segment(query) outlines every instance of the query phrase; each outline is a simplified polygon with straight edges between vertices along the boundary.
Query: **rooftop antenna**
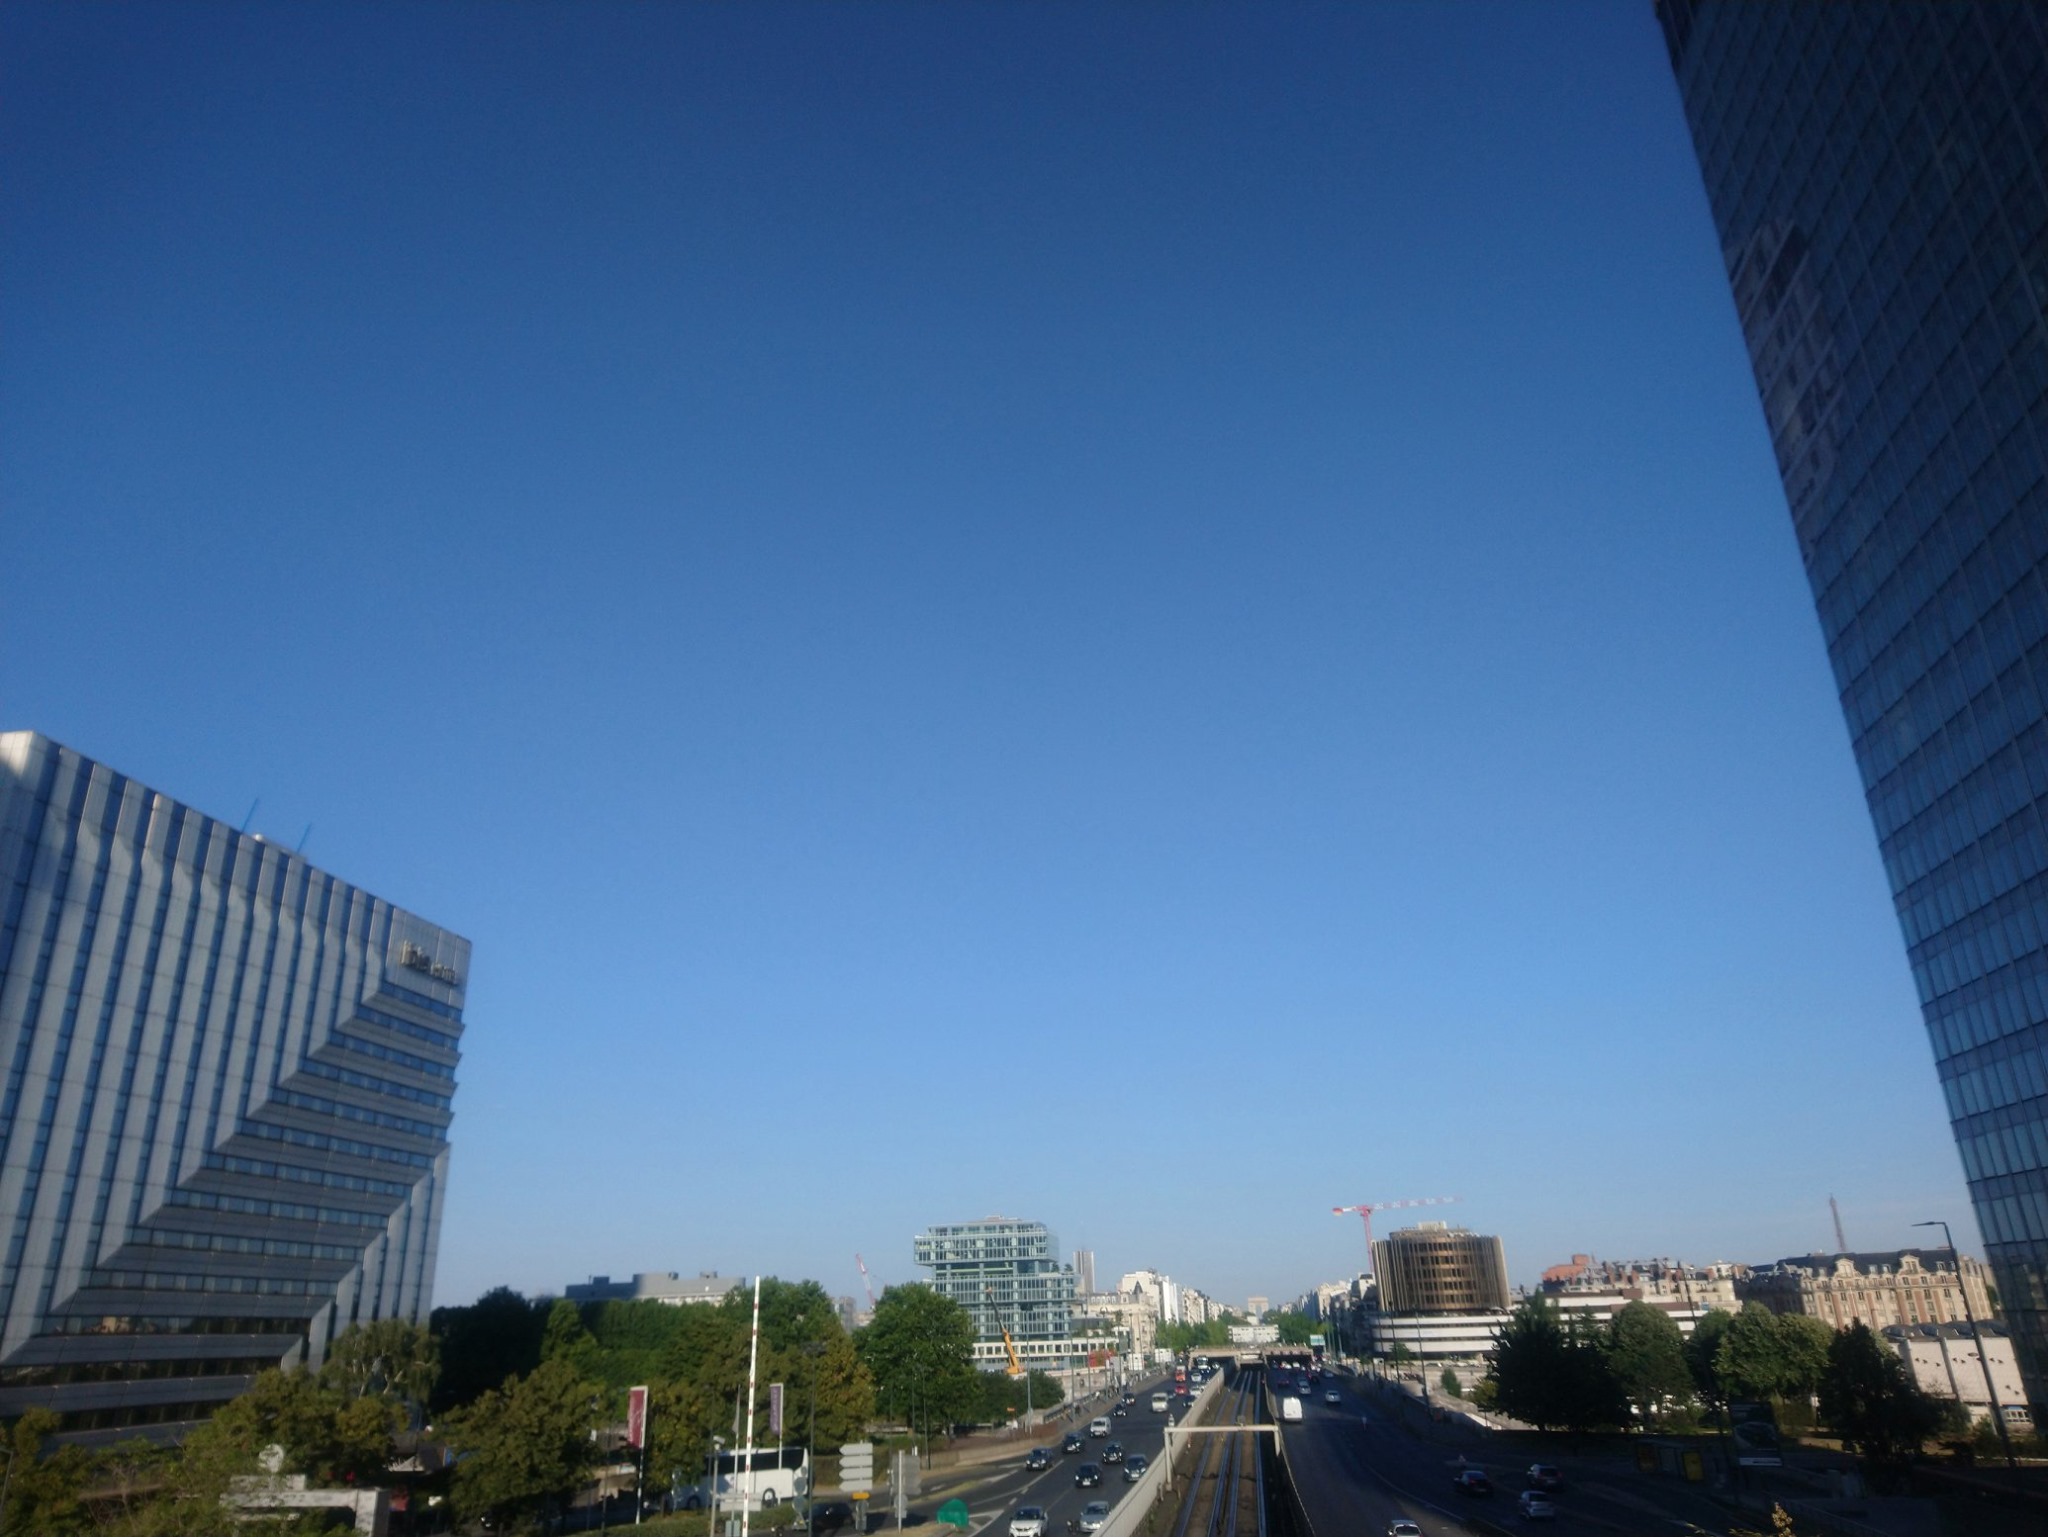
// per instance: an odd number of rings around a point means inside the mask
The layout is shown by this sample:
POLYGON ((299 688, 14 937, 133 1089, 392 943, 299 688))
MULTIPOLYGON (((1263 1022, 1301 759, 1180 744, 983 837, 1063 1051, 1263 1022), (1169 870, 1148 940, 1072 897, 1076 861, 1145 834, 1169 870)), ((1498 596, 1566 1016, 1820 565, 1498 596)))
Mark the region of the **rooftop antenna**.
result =
POLYGON ((1837 1245, 1837 1252, 1845 1254, 1849 1252, 1844 1232, 1838 1204, 1835 1197, 1831 1194, 1828 1199, 1833 1221, 1834 1234, 1837 1245))
POLYGON ((260 796, 254 799, 238 831, 243 834, 247 833, 254 816, 260 804, 260 796))
POLYGON ((304 847, 310 836, 314 824, 309 822, 302 833, 301 837, 293 851, 295 855, 302 853, 304 847))

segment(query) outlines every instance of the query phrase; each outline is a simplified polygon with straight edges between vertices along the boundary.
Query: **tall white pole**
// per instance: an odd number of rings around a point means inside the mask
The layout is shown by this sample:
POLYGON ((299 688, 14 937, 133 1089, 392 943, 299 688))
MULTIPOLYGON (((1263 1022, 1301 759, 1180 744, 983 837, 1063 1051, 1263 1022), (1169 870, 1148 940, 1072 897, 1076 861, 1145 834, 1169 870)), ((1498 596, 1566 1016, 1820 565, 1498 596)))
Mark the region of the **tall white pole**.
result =
POLYGON ((754 1425, 758 1355, 761 1278, 757 1273, 753 1294, 745 1440, 746 1482, 742 1510, 741 1537, 748 1537, 751 1511, 756 1493, 754 1425))

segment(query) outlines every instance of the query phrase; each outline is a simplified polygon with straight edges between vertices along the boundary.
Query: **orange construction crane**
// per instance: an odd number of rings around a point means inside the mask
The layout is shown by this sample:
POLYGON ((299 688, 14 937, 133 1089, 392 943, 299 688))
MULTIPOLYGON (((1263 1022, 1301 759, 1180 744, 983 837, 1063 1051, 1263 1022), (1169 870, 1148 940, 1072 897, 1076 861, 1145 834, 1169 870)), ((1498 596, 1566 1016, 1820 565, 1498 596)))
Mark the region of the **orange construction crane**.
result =
POLYGON ((1014 1377, 1023 1375, 1023 1368, 1011 1335, 1006 1325, 1002 1322, 992 1287, 986 1284, 983 1291, 992 1311, 996 1312, 997 1322, 1005 1345, 1009 1363, 1007 1368, 1008 1374, 1014 1377))
POLYGON ((1355 1213, 1362 1217, 1365 1231, 1367 1258, 1367 1274, 1373 1271, 1371 1214, 1378 1211, 1456 1203, 1459 1197, 1446 1197, 1400 1200, 1332 1207, 1333 1214, 1340 1215, 1355 1213))

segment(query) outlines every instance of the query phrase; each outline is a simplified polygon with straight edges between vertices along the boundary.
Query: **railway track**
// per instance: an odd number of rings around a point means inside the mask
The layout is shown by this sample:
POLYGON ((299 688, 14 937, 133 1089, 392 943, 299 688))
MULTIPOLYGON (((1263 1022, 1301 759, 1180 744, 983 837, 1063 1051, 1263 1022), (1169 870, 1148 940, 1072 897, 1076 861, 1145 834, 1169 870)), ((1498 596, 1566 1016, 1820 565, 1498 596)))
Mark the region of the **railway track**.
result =
MULTIPOLYGON (((1168 1537, 1268 1537, 1265 1509, 1264 1462, 1257 1433, 1209 1434, 1191 1438, 1190 1462, 1168 1537)), ((1262 1421, 1262 1401, 1257 1373, 1242 1370, 1230 1386, 1228 1400, 1212 1424, 1252 1426, 1262 1421)))

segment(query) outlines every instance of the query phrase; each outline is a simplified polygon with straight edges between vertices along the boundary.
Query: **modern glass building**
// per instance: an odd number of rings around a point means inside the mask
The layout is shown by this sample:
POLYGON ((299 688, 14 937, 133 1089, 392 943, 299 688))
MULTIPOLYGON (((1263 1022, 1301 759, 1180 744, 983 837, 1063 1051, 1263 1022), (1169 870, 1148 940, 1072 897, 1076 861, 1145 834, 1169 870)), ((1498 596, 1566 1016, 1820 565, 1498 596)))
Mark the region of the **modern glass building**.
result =
POLYGON ((175 1435, 242 1390, 256 1371, 285 1362, 319 1363, 329 1339, 356 1321, 428 1315, 445 1180, 469 943, 310 866, 295 854, 189 808, 34 732, 0 733, 0 1217, 6 1248, 0 1275, 0 1418, 47 1406, 73 1440, 175 1435))
POLYGON ((1983 3, 1896 5, 1665 0, 1658 8, 1906 944, 1969 1187, 2037 1420, 2048 1415, 2048 695, 2048 16, 2039 5, 1983 3))
POLYGON ((1060 1264, 1058 1243, 1044 1223, 991 1216, 972 1223, 937 1226, 914 1240, 915 1262, 933 1271, 929 1285, 970 1312, 977 1329, 976 1359, 990 1369, 1008 1360, 1002 1333, 1007 1328, 1021 1358, 1032 1367, 1062 1370, 1086 1354, 1071 1336, 1076 1295, 1074 1272, 1060 1264))

